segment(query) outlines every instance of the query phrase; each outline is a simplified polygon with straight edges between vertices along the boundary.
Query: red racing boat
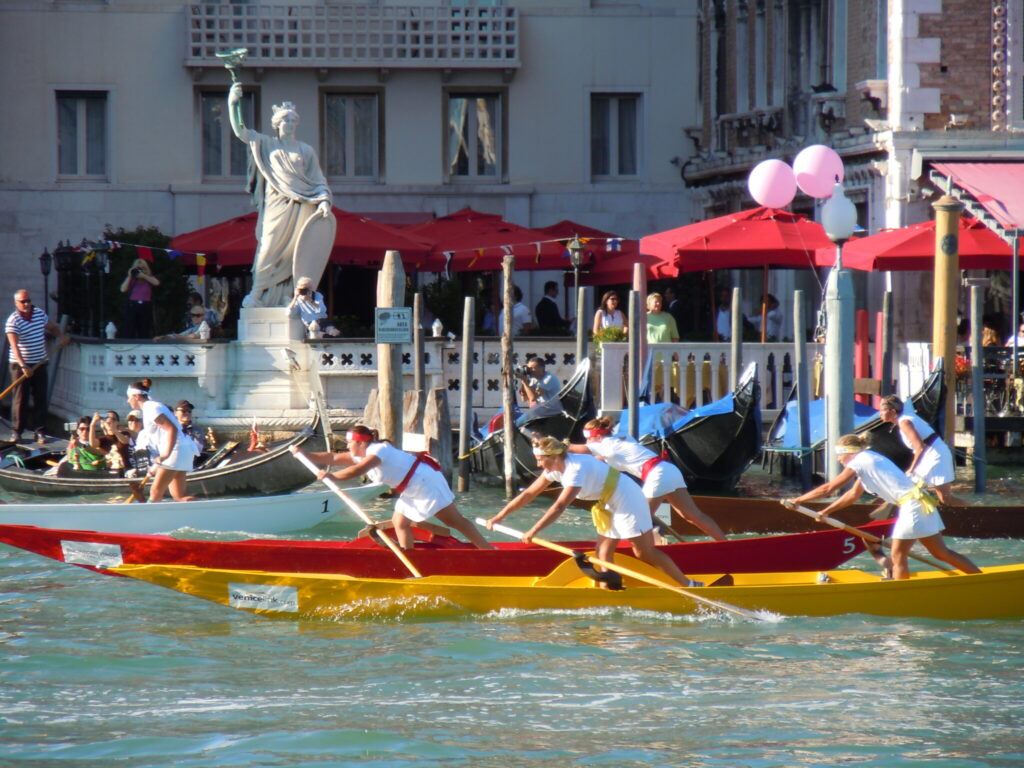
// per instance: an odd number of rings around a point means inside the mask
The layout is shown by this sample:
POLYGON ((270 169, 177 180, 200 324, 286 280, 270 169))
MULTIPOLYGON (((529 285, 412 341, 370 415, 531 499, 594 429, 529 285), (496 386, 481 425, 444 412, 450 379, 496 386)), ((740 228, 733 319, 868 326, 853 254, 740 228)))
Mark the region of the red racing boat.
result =
MULTIPOLYGON (((406 578, 409 573, 392 551, 366 536, 347 541, 252 539, 231 542, 180 539, 162 535, 124 534, 39 528, 32 526, 0 525, 0 542, 62 562, 100 571, 124 564, 188 565, 208 568, 300 573, 344 574, 361 578, 406 578)), ((832 570, 864 550, 863 539, 841 530, 830 529, 814 532, 714 541, 702 541, 668 544, 660 547, 686 573, 729 573, 832 570)), ((499 542, 493 550, 479 550, 453 537, 415 527, 416 546, 406 555, 423 575, 474 575, 539 576, 550 573, 566 556, 535 545, 518 542, 499 542)), ((881 537, 891 528, 892 520, 866 524, 860 529, 881 537)), ((584 552, 593 549, 593 542, 562 542, 566 546, 584 552)), ((618 551, 631 553, 627 543, 618 551)))

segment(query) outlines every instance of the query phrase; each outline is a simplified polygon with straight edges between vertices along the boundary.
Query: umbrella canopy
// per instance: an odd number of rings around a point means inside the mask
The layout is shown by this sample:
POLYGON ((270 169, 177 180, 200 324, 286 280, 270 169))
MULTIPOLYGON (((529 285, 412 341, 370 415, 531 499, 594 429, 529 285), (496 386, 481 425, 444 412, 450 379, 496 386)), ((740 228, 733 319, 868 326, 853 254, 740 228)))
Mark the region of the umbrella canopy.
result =
MULTIPOLYGON (((928 221, 850 241, 843 248, 843 263, 845 267, 868 271, 931 271, 934 267, 935 241, 935 221, 928 221)), ((959 226, 960 269, 1010 269, 1012 258, 1011 246, 976 218, 962 214, 959 226)), ((832 247, 818 252, 816 258, 819 266, 833 266, 836 250, 832 247)))
POLYGON ((402 232, 433 242, 433 256, 450 262, 448 266, 452 271, 488 271, 501 269, 503 255, 510 253, 516 256, 516 269, 565 269, 571 266, 568 254, 563 245, 547 234, 507 222, 497 215, 482 213, 466 208, 452 214, 406 228, 402 232))
POLYGON ((581 285, 599 285, 628 282, 632 281, 633 263, 639 260, 649 266, 658 260, 639 256, 639 240, 626 238, 568 220, 563 220, 554 224, 537 229, 550 237, 565 240, 578 237, 584 245, 585 257, 583 261, 585 271, 581 276, 581 285))
POLYGON ((702 270, 762 267, 814 267, 816 251, 820 248, 833 247, 822 226, 802 215, 774 208, 758 207, 646 236, 640 240, 640 253, 656 257, 661 263, 652 267, 656 277, 676 277, 681 272, 702 270))
MULTIPOLYGON (((337 223, 336 234, 330 257, 332 263, 375 268, 381 266, 386 250, 397 250, 401 255, 406 269, 429 270, 443 269, 443 259, 430 256, 431 248, 430 243, 414 235, 356 214, 332 207, 337 223)), ((177 237, 171 243, 171 248, 215 254, 218 266, 251 265, 256 251, 255 229, 257 214, 253 213, 177 237), (187 248, 178 242, 190 244, 187 248)))

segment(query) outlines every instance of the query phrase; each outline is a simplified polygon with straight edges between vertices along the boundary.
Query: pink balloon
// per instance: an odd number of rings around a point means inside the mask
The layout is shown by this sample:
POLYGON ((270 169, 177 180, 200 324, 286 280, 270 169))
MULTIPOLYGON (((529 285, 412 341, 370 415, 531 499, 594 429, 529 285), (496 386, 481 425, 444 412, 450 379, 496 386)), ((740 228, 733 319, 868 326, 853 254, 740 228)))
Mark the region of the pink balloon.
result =
POLYGON ((796 183, 803 192, 812 197, 819 198, 827 198, 831 196, 834 184, 844 179, 844 168, 841 157, 833 148, 818 144, 810 146, 802 150, 794 159, 793 167, 796 183))
POLYGON ((776 208, 780 208, 790 204, 796 193, 796 181, 792 170, 789 165, 778 159, 770 159, 761 162, 753 168, 748 177, 748 189, 753 199, 761 205, 776 208))

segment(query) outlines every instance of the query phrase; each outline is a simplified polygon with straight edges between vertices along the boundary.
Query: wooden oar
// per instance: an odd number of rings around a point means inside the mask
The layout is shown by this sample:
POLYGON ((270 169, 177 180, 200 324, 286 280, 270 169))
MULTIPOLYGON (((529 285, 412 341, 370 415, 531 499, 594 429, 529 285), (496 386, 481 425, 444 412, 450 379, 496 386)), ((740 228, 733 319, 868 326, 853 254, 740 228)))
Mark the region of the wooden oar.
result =
MULTIPOLYGON (((710 605, 720 610, 727 611, 748 619, 764 622, 764 618, 751 611, 719 601, 707 598, 678 586, 599 558, 588 556, 588 560, 595 564, 646 583, 655 586, 680 594, 692 600, 710 605)), ((536 544, 572 557, 578 554, 572 549, 534 536, 531 541, 536 544)), ((492 528, 511 537, 521 539, 524 534, 520 531, 495 523, 492 528)), ((477 524, 487 527, 487 521, 482 518, 476 518, 477 524)))
MULTIPOLYGON (((787 508, 800 513, 831 526, 840 529, 857 536, 868 542, 878 543, 882 546, 889 546, 883 539, 843 523, 830 517, 820 518, 817 512, 801 505, 791 504, 785 501, 780 501, 781 505, 787 508)), ((953 571, 954 569, 944 563, 908 552, 908 556, 918 561, 944 571, 953 571)))
POLYGON ((45 360, 37 363, 30 368, 28 373, 23 373, 16 379, 5 389, 0 394, 0 401, 17 386, 23 381, 28 378, 29 374, 33 372, 46 361, 45 360))
POLYGON ((142 492, 147 483, 152 475, 146 474, 140 483, 136 484, 129 484, 130 495, 123 503, 128 504, 134 501, 145 502, 146 500, 142 492))
MULTIPOLYGON (((328 474, 320 480, 330 489, 364 522, 372 528, 376 530, 376 524, 354 500, 346 494, 342 490, 328 474)), ((422 575, 411 562, 399 546, 388 535, 380 534, 379 537, 393 552, 414 577, 422 579, 422 575)), ((293 445, 289 449, 293 456, 307 467, 314 475, 318 475, 320 470, 298 447, 293 445)))
POLYGON ((652 512, 652 519, 655 524, 671 533, 677 540, 681 542, 685 541, 681 535, 670 526, 661 520, 655 515, 652 512))

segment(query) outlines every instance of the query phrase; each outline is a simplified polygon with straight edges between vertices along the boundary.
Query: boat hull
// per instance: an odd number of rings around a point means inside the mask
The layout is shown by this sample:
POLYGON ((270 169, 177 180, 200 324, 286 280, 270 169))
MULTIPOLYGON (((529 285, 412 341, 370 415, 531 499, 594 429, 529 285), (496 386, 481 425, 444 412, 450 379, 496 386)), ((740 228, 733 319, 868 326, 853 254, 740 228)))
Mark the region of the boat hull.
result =
MULTIPOLYGON (((710 496, 695 496, 694 500, 700 509, 714 519, 727 534, 747 533, 768 534, 817 530, 820 526, 815 521, 782 507, 776 499, 766 499, 710 496)), ((1024 538, 1024 506, 941 506, 940 511, 945 527, 944 533, 949 536, 971 538, 1024 538)), ((838 511, 831 516, 849 525, 860 526, 872 521, 868 514, 879 506, 875 504, 856 504, 838 511)), ((697 535, 703 533, 673 512, 672 527, 682 534, 697 535)), ((820 502, 806 505, 813 508, 822 508, 826 503, 820 502)))
MULTIPOLYGON (((431 576, 420 579, 358 579, 342 575, 280 573, 158 565, 122 565, 114 572, 227 606, 266 617, 294 619, 384 619, 449 616, 512 610, 535 611, 563 611, 601 609, 623 609, 681 614, 708 613, 707 606, 670 590, 642 585, 627 578, 625 591, 597 589, 568 562, 544 578, 431 576)), ((818 583, 822 575, 816 572, 737 575, 735 586, 693 588, 694 594, 756 612, 763 616, 829 616, 852 613, 951 620, 1010 618, 1024 615, 1024 564, 986 568, 981 575, 950 575, 945 572, 924 572, 904 581, 880 581, 877 575, 855 570, 827 572, 828 583, 818 583)), ((642 564, 632 561, 628 566, 639 570, 642 564)))
MULTIPOLYGON (((42 529, 71 529, 132 534, 165 532, 186 529, 210 531, 242 531, 250 533, 273 534, 309 528, 337 516, 345 506, 339 497, 329 490, 276 496, 265 496, 138 504, 96 503, 0 504, 0 526, 33 526, 42 529)), ((387 489, 379 484, 346 490, 358 498, 369 498, 387 489)))
MULTIPOLYGON (((391 551, 364 537, 349 542, 280 540, 205 541, 153 536, 0 525, 0 541, 63 562, 99 570, 118 564, 166 564, 288 572, 337 573, 370 578, 403 578, 408 572, 391 551)), ((685 572, 717 572, 776 571, 786 569, 825 570, 837 567, 863 551, 863 540, 847 532, 830 529, 807 534, 671 544, 660 547, 685 572)), ((438 536, 416 528, 417 544, 407 555, 420 572, 426 575, 477 575, 540 576, 553 570, 565 556, 542 547, 515 542, 499 542, 493 550, 480 550, 448 536, 438 536)), ((593 547, 593 542, 565 542, 565 546, 584 551, 593 547)), ((878 533, 889 523, 874 523, 864 529, 878 533)), ((625 556, 631 549, 625 544, 618 551, 625 556)))
MULTIPOLYGON (((190 472, 187 476, 187 490, 190 495, 205 498, 285 493, 308 485, 311 479, 308 470, 295 460, 289 451, 291 446, 297 446, 306 451, 323 451, 325 444, 316 419, 312 425, 269 451, 245 456, 222 466, 190 472)), ((46 475, 42 471, 17 467, 1 467, 0 472, 0 488, 8 492, 47 497, 128 494, 133 484, 138 485, 139 480, 108 475, 104 473, 77 473, 73 476, 46 475)))

